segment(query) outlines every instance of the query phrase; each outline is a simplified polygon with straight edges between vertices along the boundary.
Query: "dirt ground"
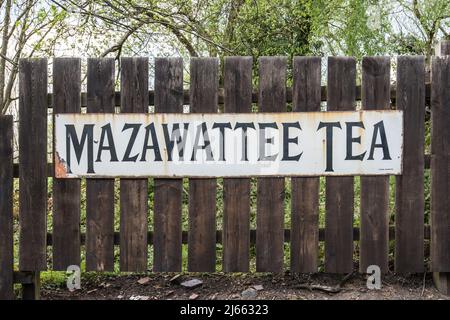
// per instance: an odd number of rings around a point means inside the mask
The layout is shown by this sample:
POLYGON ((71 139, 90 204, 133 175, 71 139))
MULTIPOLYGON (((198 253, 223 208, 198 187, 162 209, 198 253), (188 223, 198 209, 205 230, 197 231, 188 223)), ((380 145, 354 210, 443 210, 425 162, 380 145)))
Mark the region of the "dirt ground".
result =
POLYGON ((54 299, 113 299, 136 300, 177 299, 206 300, 210 299, 231 300, 249 299, 320 300, 342 299, 359 300, 369 300, 392 299, 398 300, 421 299, 442 299, 449 300, 450 298, 439 293, 434 286, 431 275, 414 275, 403 277, 392 275, 384 276, 381 290, 369 290, 366 285, 366 276, 354 274, 346 278, 340 276, 324 274, 295 276, 287 274, 277 276, 264 274, 219 274, 180 274, 177 279, 172 279, 176 274, 127 275, 115 276, 99 275, 83 276, 81 283, 81 289, 71 292, 65 288, 58 288, 44 287, 41 292, 41 298, 45 300, 54 299), (180 283, 193 279, 202 281, 201 285, 192 289, 185 288, 180 283))

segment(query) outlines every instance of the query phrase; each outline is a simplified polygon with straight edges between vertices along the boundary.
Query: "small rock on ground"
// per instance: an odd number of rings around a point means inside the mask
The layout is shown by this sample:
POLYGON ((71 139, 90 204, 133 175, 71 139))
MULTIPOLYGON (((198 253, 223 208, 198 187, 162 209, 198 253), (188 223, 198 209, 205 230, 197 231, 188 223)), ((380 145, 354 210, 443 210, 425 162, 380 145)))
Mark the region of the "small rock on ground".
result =
POLYGON ((257 294, 257 292, 254 288, 250 288, 245 290, 241 293, 241 297, 245 299, 252 299, 256 298, 257 294))
POLYGON ((193 278, 195 279, 188 280, 181 283, 181 287, 182 286, 186 288, 191 289, 201 286, 203 283, 203 281, 193 278))

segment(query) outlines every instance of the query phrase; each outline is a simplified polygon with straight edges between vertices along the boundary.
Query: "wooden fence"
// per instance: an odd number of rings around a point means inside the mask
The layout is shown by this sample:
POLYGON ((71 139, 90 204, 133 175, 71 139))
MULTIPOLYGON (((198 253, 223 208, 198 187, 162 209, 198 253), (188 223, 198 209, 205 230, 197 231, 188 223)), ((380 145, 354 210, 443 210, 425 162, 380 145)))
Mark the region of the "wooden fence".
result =
MULTIPOLYGON (((47 59, 25 59, 20 61, 19 140, 19 166, 14 168, 12 150, 13 125, 11 116, 0 116, 0 298, 13 298, 13 282, 24 283, 23 298, 35 297, 39 289, 39 272, 48 269, 47 248, 52 247, 52 268, 59 271, 81 263, 81 248, 85 247, 86 271, 114 271, 114 246, 120 245, 120 271, 147 272, 148 245, 153 244, 153 272, 180 272, 182 268, 182 242, 188 245, 188 272, 216 272, 216 242, 223 244, 223 272, 249 272, 250 243, 256 246, 256 272, 283 272, 284 242, 290 242, 290 270, 294 273, 318 272, 319 241, 325 242, 325 273, 351 273, 354 269, 354 241, 359 240, 359 269, 364 273, 368 265, 379 265, 383 273, 389 272, 388 258, 389 240, 395 241, 395 273, 435 272, 436 285, 444 292, 449 293, 450 273, 449 149, 450 133, 450 57, 433 57, 431 85, 425 85, 425 58, 421 56, 402 56, 397 59, 396 88, 391 88, 391 65, 388 57, 365 57, 362 61, 362 85, 356 86, 356 60, 348 57, 332 57, 328 58, 327 87, 321 87, 321 60, 317 57, 295 57, 293 61, 293 89, 286 89, 287 58, 283 57, 264 57, 259 59, 259 88, 256 94, 252 87, 252 57, 227 57, 224 61, 223 89, 219 89, 219 61, 214 58, 192 58, 190 64, 190 87, 188 92, 183 90, 183 64, 180 58, 158 58, 155 62, 155 90, 148 93, 148 58, 122 58, 120 72, 121 86, 119 94, 115 92, 115 66, 113 58, 88 59, 86 94, 81 92, 81 63, 79 58, 55 58, 53 64, 53 94, 47 94, 47 59), (52 166, 47 163, 48 107, 55 113, 81 112, 81 106, 87 106, 87 113, 113 113, 119 103, 121 112, 148 112, 148 104, 154 104, 156 113, 183 112, 183 104, 189 103, 191 112, 217 112, 217 106, 223 102, 223 112, 250 112, 255 101, 260 112, 281 112, 287 110, 287 101, 292 102, 292 111, 319 111, 321 102, 327 100, 327 110, 355 110, 357 97, 361 99, 362 110, 389 109, 394 98, 396 107, 404 112, 404 157, 403 174, 396 177, 395 226, 389 226, 389 176, 361 176, 361 217, 359 230, 354 228, 354 177, 327 177, 325 228, 319 229, 319 177, 292 177, 291 230, 284 227, 285 177, 257 178, 256 230, 250 230, 250 178, 226 178, 223 182, 223 230, 216 230, 216 179, 189 178, 189 231, 182 231, 182 179, 154 179, 153 233, 148 231, 148 179, 120 179, 120 233, 114 231, 114 179, 86 179, 86 234, 80 232, 81 183, 79 179, 53 179, 53 231, 47 234, 47 177, 53 174, 52 166), (19 177, 19 271, 13 272, 13 177, 19 177), (424 169, 430 165, 432 174, 431 207, 431 226, 424 226, 424 169), (425 125, 425 104, 427 97, 431 100, 432 122, 432 142, 431 157, 424 156, 425 125), (424 256, 425 237, 431 240, 431 263, 427 270, 424 256)), ((444 54, 450 46, 444 42, 441 49, 444 54)))

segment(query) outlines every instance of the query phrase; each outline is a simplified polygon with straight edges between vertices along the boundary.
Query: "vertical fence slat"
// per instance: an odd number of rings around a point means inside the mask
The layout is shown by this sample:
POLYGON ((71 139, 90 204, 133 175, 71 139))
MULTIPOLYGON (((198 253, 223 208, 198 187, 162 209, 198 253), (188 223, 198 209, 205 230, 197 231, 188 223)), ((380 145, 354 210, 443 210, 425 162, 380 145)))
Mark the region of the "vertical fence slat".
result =
MULTIPOLYGON (((57 179, 53 178, 53 269, 64 271, 71 265, 80 265, 80 214, 81 210, 80 185, 80 179, 57 179)), ((53 64, 53 109, 54 113, 76 113, 80 112, 81 96, 81 60, 78 58, 55 58, 53 64)))
POLYGON ((13 148, 12 144, 13 138, 13 120, 12 116, 0 116, 0 205, 0 300, 10 299, 14 299, 13 282, 13 265, 14 261, 13 248, 13 148))
MULTIPOLYGON (((223 184, 223 199, 224 205, 223 228, 223 272, 248 272, 249 268, 250 228, 250 179, 246 178, 236 179, 224 179, 223 184)), ((252 57, 225 57, 224 62, 224 112, 251 112, 252 96, 252 57)))
MULTIPOLYGON (((353 224, 354 202, 354 177, 327 177, 326 182, 325 253, 325 271, 331 273, 348 273, 353 271, 353 224)), ((347 111, 355 110, 356 62, 354 58, 346 57, 328 57, 327 106, 327 111, 347 111)))
MULTIPOLYGON (((153 241, 154 249, 154 263, 153 270, 156 272, 179 272, 182 268, 182 200, 183 183, 182 179, 154 179, 154 237, 153 241)), ((157 58, 155 61, 155 112, 161 112, 170 113, 183 112, 183 60, 180 58, 157 58)))
MULTIPOLYGON (((114 271, 114 179, 86 179, 86 271, 114 271)), ((87 83, 87 113, 114 113, 114 59, 110 58, 88 58, 87 83)))
MULTIPOLYGON (((434 228, 439 228, 438 225, 434 225, 434 221, 438 221, 444 217, 449 217, 448 213, 449 207, 448 193, 449 169, 438 169, 437 166, 445 163, 449 164, 449 154, 448 143, 447 145, 446 150, 447 160, 441 159, 440 163, 431 167, 432 182, 431 189, 431 213, 430 222, 432 231, 431 248, 431 259, 431 269, 434 269, 433 262, 437 258, 432 256, 438 253, 434 247, 434 242, 439 240, 433 238, 438 238, 446 234, 447 238, 447 245, 448 243, 448 229, 445 230, 433 231, 434 228), (447 187, 447 192, 439 189, 438 183, 445 171, 446 171, 447 187), (436 207, 439 204, 433 204, 434 201, 438 201, 444 199, 447 207, 441 210, 436 207), (439 176, 438 181, 433 181, 435 176, 439 176), (437 217, 433 218, 436 214, 437 217)), ((434 272, 433 275, 434 282, 439 291, 444 294, 450 295, 450 272, 434 272)), ((450 55, 450 40, 441 40, 438 46, 437 55, 450 55)), ((447 144, 449 140, 448 115, 448 96, 447 97, 447 108, 446 106, 447 114, 447 118, 442 118, 432 112, 432 127, 433 131, 434 122, 437 121, 439 122, 438 126, 443 123, 444 119, 447 119, 447 134, 446 138, 447 144), (433 119, 435 115, 437 119, 433 119)), ((433 98, 436 94, 432 93, 432 105, 436 103, 433 98)), ((433 145, 434 137, 432 137, 432 148, 434 149, 433 145)), ((439 103, 444 101, 441 96, 439 103)), ((446 94, 448 95, 448 88, 446 94)), ((434 133, 441 134, 434 131, 434 133)), ((449 82, 447 79, 447 85, 449 82)), ((441 113, 438 110, 437 113, 441 113)), ((441 108, 442 106, 437 107, 441 108)), ((432 89, 432 91, 436 89, 432 89)), ((442 150, 438 152, 444 151, 442 150)), ((447 224, 448 226, 448 219, 447 224)))
POLYGON ((396 209, 395 226, 396 230, 395 237, 395 272, 402 273, 423 272, 424 268, 424 151, 425 80, 425 61, 423 56, 400 56, 397 60, 397 94, 396 99, 397 109, 403 110, 404 124, 403 167, 402 175, 396 177, 396 209))
MULTIPOLYGON (((292 185, 291 208, 291 272, 300 273, 312 273, 318 271, 319 239, 319 191, 320 181, 319 177, 307 177, 301 178, 293 177, 291 180, 292 185)), ((298 112, 320 111, 321 95, 321 57, 294 57, 293 64, 293 111, 298 112)))
POLYGON ((46 236, 47 226, 46 222, 47 210, 47 113, 48 109, 47 100, 47 59, 21 59, 19 65, 19 162, 19 193, 20 203, 19 207, 20 227, 20 250, 19 265, 21 271, 40 271, 47 269, 46 244, 46 236))
MULTIPOLYGON (((387 273, 388 269, 389 231, 389 176, 361 176, 361 190, 360 245, 360 272, 365 274, 369 265, 378 265, 383 273, 387 273)), ((364 57, 362 61, 362 109, 367 110, 384 110, 390 108, 390 57, 364 57)))
MULTIPOLYGON (((216 254, 215 250, 216 246, 216 179, 207 179, 193 178, 189 180, 189 225, 188 248, 188 271, 195 272, 210 272, 215 271, 216 254)), ((213 112, 217 112, 218 104, 218 59, 214 58, 191 58, 190 73, 190 94, 191 112, 196 113, 213 112)))
MULTIPOLYGON (((282 272, 283 268, 284 250, 284 211, 285 179, 281 177, 274 178, 258 178, 257 183, 257 218, 256 241, 256 268, 257 272, 282 272)), ((286 57, 261 57, 259 60, 259 112, 281 112, 286 111, 286 67, 287 61, 286 57)))
MULTIPOLYGON (((147 264, 148 246, 147 241, 148 221, 147 217, 148 211, 148 179, 145 178, 141 179, 120 179, 120 267, 121 271, 135 272, 142 272, 147 271, 147 264)), ((149 97, 148 92, 148 58, 134 58, 122 57, 121 62, 121 112, 128 113, 144 113, 148 112, 149 97)))
POLYGON ((431 156, 431 173, 432 175, 431 186, 431 271, 436 272, 450 272, 450 198, 449 194, 450 190, 449 186, 450 178, 450 79, 450 56, 444 57, 434 57, 432 61, 432 82, 431 95, 432 109, 432 133, 431 156))
POLYGON ((441 56, 450 55, 450 40, 441 40, 437 45, 435 49, 435 55, 437 56, 441 56))

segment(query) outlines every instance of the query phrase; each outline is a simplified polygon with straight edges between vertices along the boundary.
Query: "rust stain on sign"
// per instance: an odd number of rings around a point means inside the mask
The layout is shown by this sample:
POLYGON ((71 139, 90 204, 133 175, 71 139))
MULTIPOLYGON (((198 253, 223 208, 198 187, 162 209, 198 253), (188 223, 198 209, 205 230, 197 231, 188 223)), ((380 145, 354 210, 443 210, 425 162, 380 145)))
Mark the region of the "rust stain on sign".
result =
POLYGON ((67 176, 67 169, 66 167, 67 163, 62 159, 60 157, 58 152, 55 152, 55 177, 58 178, 66 178, 67 176))

